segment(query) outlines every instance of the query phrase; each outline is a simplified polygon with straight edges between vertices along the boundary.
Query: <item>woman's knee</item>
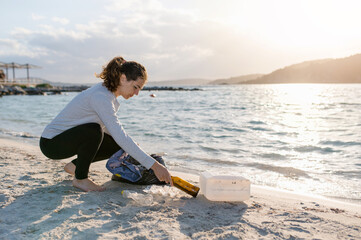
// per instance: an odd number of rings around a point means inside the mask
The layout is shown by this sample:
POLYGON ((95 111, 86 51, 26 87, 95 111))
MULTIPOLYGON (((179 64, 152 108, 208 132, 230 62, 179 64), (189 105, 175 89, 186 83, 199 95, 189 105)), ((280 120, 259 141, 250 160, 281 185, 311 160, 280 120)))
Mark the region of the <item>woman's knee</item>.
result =
POLYGON ((52 157, 50 153, 49 152, 48 141, 51 141, 48 139, 44 139, 46 138, 41 137, 39 142, 39 146, 41 151, 46 157, 50 158, 52 157))

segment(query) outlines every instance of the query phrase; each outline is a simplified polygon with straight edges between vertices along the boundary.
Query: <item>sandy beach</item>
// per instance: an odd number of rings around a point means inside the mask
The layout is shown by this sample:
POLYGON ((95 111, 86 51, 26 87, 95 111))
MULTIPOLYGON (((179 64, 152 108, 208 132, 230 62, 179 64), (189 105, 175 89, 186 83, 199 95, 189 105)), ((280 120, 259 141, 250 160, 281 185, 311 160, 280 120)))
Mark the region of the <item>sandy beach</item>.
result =
MULTIPOLYGON (((251 185, 251 198, 244 202, 211 202, 201 194, 195 199, 175 188, 137 186, 111 181, 111 174, 105 169, 105 161, 91 165, 90 178, 106 187, 107 191, 85 193, 72 187, 71 181, 72 177, 63 171, 63 167, 69 160, 56 161, 48 159, 42 155, 38 147, 21 142, 0 138, 0 145, 0 235, 0 239, 169 239, 361 239, 361 205, 339 202, 315 196, 307 196, 269 188, 251 185), (152 195, 154 201, 145 204, 121 196, 121 190, 131 190, 145 195, 152 195)), ((178 172, 173 173, 197 185, 199 176, 178 172)))

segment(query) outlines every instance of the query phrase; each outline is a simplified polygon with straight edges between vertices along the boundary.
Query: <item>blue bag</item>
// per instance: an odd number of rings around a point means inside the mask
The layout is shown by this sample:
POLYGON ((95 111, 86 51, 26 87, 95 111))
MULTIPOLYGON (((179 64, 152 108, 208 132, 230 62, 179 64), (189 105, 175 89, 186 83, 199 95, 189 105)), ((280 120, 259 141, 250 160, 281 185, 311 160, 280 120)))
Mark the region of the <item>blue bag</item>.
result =
MULTIPOLYGON (((165 185, 166 183, 158 180, 154 173, 153 169, 147 169, 123 150, 121 149, 110 157, 106 164, 106 168, 112 173, 113 173, 112 180, 117 181, 133 184, 142 185, 149 185, 153 184, 160 185, 165 185)), ((159 163, 166 167, 166 166, 162 157, 155 154, 149 155, 154 158, 159 163)))
POLYGON ((138 166, 135 165, 129 162, 130 156, 125 151, 121 149, 110 157, 106 164, 106 168, 112 173, 117 176, 127 180, 131 182, 136 182, 141 179, 142 176, 138 167, 138 166))

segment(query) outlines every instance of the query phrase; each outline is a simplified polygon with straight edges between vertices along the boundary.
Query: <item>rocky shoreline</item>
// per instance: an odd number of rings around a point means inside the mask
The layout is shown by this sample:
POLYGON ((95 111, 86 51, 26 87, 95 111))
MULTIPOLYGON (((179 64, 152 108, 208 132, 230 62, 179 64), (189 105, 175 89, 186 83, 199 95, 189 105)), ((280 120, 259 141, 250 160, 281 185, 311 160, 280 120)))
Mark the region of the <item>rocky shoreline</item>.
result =
POLYGON ((79 92, 84 90, 88 88, 90 86, 81 86, 59 87, 45 87, 37 86, 33 87, 22 85, 0 85, 0 96, 13 95, 47 95, 60 94, 63 92, 79 92))
POLYGON ((151 87, 145 87, 141 90, 146 91, 200 91, 203 89, 195 88, 191 88, 179 87, 175 87, 159 86, 153 86, 151 87))
MULTIPOLYGON (((52 87, 42 87, 40 86, 32 87, 17 85, 0 85, 0 97, 8 95, 47 95, 60 94, 63 92, 80 92, 90 87, 88 86, 81 85, 79 86, 74 86, 52 87)), ((155 86, 151 87, 144 87, 144 91, 198 91, 202 89, 196 88, 173 87, 169 87, 163 86, 161 87, 155 86)))

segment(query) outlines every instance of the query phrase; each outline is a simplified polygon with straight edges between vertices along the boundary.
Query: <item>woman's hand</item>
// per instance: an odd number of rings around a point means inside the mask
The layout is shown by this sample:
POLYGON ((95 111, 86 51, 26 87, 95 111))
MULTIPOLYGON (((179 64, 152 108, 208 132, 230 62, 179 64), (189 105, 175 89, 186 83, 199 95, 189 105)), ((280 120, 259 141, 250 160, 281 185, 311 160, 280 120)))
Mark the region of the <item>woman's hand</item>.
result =
POLYGON ((163 181, 169 184, 173 185, 170 173, 169 172, 164 166, 156 161, 152 166, 151 168, 154 172, 157 178, 161 181, 163 181))

